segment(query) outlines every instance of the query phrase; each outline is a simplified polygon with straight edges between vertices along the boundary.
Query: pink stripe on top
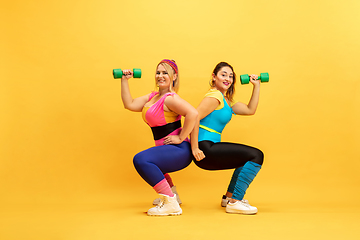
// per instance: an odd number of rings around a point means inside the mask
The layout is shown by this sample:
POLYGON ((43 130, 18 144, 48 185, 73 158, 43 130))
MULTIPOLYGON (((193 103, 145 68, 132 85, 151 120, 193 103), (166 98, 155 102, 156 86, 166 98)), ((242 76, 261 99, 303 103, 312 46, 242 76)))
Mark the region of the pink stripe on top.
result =
MULTIPOLYGON (((167 122, 165 117, 164 110, 164 102, 166 97, 168 96, 172 96, 176 93, 167 93, 159 99, 159 100, 149 107, 147 109, 143 108, 143 112, 145 109, 145 114, 143 114, 145 122, 151 127, 162 126, 167 124, 168 123, 174 122, 181 119, 181 115, 176 114, 171 112, 172 113, 166 114, 171 118, 169 122, 167 122)), ((158 92, 152 92, 150 96, 148 101, 150 101, 154 96, 158 94, 158 92)))
MULTIPOLYGON (((164 109, 164 102, 166 97, 175 95, 177 93, 167 93, 159 99, 159 100, 149 107, 144 107, 142 111, 144 121, 151 127, 161 126, 177 121, 181 119, 181 115, 179 115, 173 112, 165 112, 164 109)), ((158 146, 163 145, 164 138, 157 140, 155 140, 155 145, 158 146)), ((181 132, 182 128, 178 128, 180 129, 177 129, 168 135, 177 135, 181 132)), ((149 101, 155 96, 159 93, 157 92, 152 92, 149 97, 149 101)), ((187 138, 186 141, 190 141, 187 138)))

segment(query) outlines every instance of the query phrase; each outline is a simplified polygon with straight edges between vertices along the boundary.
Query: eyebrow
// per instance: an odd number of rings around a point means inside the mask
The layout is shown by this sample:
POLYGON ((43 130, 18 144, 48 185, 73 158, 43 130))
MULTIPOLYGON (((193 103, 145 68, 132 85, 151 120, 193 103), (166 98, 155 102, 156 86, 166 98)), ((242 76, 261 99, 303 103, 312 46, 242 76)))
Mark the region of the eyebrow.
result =
MULTIPOLYGON (((224 70, 221 72, 226 73, 228 74, 227 71, 224 70)), ((233 73, 230 73, 230 75, 233 75, 233 73)))

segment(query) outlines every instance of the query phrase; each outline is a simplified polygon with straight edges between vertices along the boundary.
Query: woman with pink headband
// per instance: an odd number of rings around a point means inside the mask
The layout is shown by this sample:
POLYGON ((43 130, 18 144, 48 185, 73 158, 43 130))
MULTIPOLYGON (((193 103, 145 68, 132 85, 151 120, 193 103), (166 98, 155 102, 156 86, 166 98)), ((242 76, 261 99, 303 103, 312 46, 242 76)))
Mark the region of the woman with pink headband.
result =
POLYGON ((188 137, 194 127, 198 115, 196 109, 176 94, 179 88, 179 78, 178 67, 174 60, 164 59, 157 66, 155 77, 155 82, 157 86, 157 91, 152 92, 144 96, 133 99, 130 92, 128 81, 133 75, 132 70, 124 70, 121 82, 121 96, 125 108, 131 111, 137 112, 141 112, 145 122, 151 127, 156 146, 143 151, 135 155, 133 162, 136 169, 140 176, 160 195, 160 201, 156 206, 148 210, 147 214, 151 216, 164 216, 179 215, 183 213, 177 200, 177 196, 173 192, 167 178, 172 182, 167 173, 178 171, 188 166, 192 160, 191 146, 188 137), (181 116, 185 116, 183 128, 181 126, 181 116))

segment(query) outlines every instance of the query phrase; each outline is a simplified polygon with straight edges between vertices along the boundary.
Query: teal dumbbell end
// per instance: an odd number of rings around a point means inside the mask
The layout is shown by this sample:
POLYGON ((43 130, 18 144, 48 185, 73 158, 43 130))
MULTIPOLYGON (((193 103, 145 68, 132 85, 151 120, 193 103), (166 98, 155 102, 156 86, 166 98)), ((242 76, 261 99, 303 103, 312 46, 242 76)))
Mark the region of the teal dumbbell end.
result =
MULTIPOLYGON (((123 74, 123 73, 122 69, 113 69, 113 75, 114 79, 122 78, 123 74)), ((141 70, 141 69, 134 68, 133 71, 133 77, 136 78, 141 78, 142 73, 141 70)))
MULTIPOLYGON (((245 75, 240 75, 240 78, 241 84, 248 84, 250 81, 250 76, 247 74, 243 74, 245 75)), ((261 82, 269 82, 269 74, 267 73, 261 73, 258 78, 261 82)))

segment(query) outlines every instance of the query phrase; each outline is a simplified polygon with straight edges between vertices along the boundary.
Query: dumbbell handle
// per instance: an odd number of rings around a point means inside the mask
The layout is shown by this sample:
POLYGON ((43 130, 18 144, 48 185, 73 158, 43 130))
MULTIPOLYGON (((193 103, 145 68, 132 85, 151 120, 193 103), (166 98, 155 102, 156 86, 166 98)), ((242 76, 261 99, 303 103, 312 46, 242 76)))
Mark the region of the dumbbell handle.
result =
MULTIPOLYGON (((123 70, 119 69, 113 69, 113 75, 115 79, 120 78, 122 78, 123 74, 123 70)), ((134 68, 133 71, 133 77, 136 78, 141 78, 141 69, 138 69, 134 68)))
POLYGON ((124 70, 122 70, 122 74, 123 76, 127 76, 133 74, 133 72, 131 73, 126 74, 125 75, 124 70))
MULTIPOLYGON (((256 80, 261 80, 261 75, 258 75, 258 79, 256 80)), ((250 75, 246 74, 246 75, 250 77, 250 75)))
MULTIPOLYGON (((258 80, 261 80, 261 82, 268 82, 269 80, 269 74, 267 73, 262 73, 258 76, 258 80)), ((250 76, 247 74, 245 74, 240 76, 241 84, 248 84, 250 80, 250 76)))

